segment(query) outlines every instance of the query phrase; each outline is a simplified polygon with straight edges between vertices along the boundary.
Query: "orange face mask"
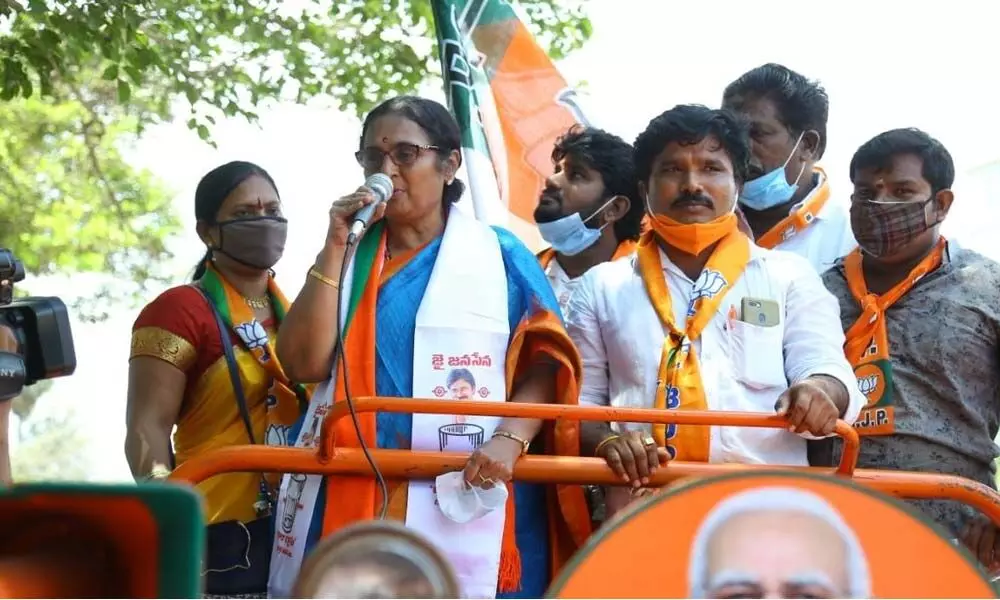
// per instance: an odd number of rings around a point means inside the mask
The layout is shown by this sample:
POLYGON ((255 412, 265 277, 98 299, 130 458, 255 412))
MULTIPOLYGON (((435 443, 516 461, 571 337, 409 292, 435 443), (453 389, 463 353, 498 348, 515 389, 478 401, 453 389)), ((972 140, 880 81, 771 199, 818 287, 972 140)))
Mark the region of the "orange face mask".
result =
POLYGON ((688 254, 698 255, 706 249, 719 241, 727 235, 738 230, 738 220, 736 214, 731 212, 706 223, 681 223, 663 215, 650 215, 649 222, 650 228, 668 244, 688 254))

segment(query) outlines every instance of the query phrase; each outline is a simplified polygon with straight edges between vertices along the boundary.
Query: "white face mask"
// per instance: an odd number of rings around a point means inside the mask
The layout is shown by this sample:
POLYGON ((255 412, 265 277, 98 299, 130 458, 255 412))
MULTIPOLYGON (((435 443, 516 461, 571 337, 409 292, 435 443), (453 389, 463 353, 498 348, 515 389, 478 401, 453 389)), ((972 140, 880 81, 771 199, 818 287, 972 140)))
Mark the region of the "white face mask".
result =
POLYGON ((586 223, 591 220, 614 201, 614 196, 594 211, 587 219, 581 219, 579 212, 547 223, 538 223, 537 226, 542 237, 558 253, 567 256, 573 256, 594 245, 607 225, 594 229, 586 227, 586 223))
POLYGON ((465 484, 463 472, 449 472, 437 477, 435 483, 437 503, 438 507, 444 516, 451 521, 458 523, 466 523, 480 518, 496 510, 505 506, 508 496, 507 486, 501 483, 489 489, 483 489, 465 484))

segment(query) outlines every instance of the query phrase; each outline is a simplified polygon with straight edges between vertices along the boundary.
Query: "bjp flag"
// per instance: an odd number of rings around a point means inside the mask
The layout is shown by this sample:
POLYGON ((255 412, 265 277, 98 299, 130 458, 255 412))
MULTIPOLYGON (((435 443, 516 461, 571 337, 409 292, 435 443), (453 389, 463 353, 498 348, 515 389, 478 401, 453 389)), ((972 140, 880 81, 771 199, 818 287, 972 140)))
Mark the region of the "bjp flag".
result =
POLYGON ((544 246, 534 224, 533 215, 545 178, 553 171, 550 157, 555 140, 575 123, 587 123, 576 95, 506 0, 432 0, 446 94, 450 108, 462 129, 463 175, 470 188, 471 209, 477 219, 508 227, 536 251, 544 246))

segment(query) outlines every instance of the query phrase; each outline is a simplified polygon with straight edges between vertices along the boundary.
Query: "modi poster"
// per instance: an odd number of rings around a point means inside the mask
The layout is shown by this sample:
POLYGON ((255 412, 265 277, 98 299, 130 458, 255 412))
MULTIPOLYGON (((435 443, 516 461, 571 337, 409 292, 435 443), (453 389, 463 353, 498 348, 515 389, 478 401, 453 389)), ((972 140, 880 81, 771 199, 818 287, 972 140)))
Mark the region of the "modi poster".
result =
POLYGON ((973 557, 939 528, 903 502, 843 479, 785 471, 732 475, 702 479, 670 488, 632 506, 610 520, 566 566, 547 594, 554 598, 762 598, 992 598, 997 597, 988 577, 973 557))

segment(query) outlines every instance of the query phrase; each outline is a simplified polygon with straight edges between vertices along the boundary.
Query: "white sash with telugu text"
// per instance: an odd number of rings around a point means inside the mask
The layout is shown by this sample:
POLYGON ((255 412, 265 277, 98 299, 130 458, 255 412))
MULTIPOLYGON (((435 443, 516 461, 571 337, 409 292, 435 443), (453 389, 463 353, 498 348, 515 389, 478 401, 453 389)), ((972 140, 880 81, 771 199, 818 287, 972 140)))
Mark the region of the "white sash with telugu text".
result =
MULTIPOLYGON (((507 398, 505 364, 510 333, 506 271, 496 232, 485 223, 470 218, 452 209, 436 262, 416 318, 413 367, 413 396, 417 397, 505 402, 507 398)), ((458 524, 444 517, 437 505, 432 481, 410 481, 407 503, 406 525, 422 533, 442 551, 454 568, 461 584, 463 598, 494 598, 496 594, 505 511, 501 508, 468 523, 458 524)), ((502 418, 414 414, 411 446, 413 450, 462 452, 470 453, 490 439, 502 418)))
MULTIPOLYGON (((452 206, 439 252, 417 314, 413 362, 413 397, 506 401, 505 361, 510 332, 506 272, 496 232, 486 224, 468 217, 452 206)), ((459 577, 464 598, 495 598, 505 513, 502 508, 467 524, 458 524, 446 519, 436 505, 432 481, 410 481, 405 524, 423 533, 448 557, 459 577)), ((287 474, 283 477, 276 508, 277 518, 275 543, 270 570, 269 597, 288 598, 306 553, 306 541, 313 519, 322 519, 322 511, 316 511, 322 475, 287 474)), ((459 417, 443 415, 413 415, 411 449, 470 452, 490 439, 501 419, 497 417, 459 417)), ((333 400, 333 377, 316 387, 295 447, 316 448, 322 422, 333 400)), ((346 316, 354 269, 353 259, 348 267, 341 292, 342 314, 346 316)))

